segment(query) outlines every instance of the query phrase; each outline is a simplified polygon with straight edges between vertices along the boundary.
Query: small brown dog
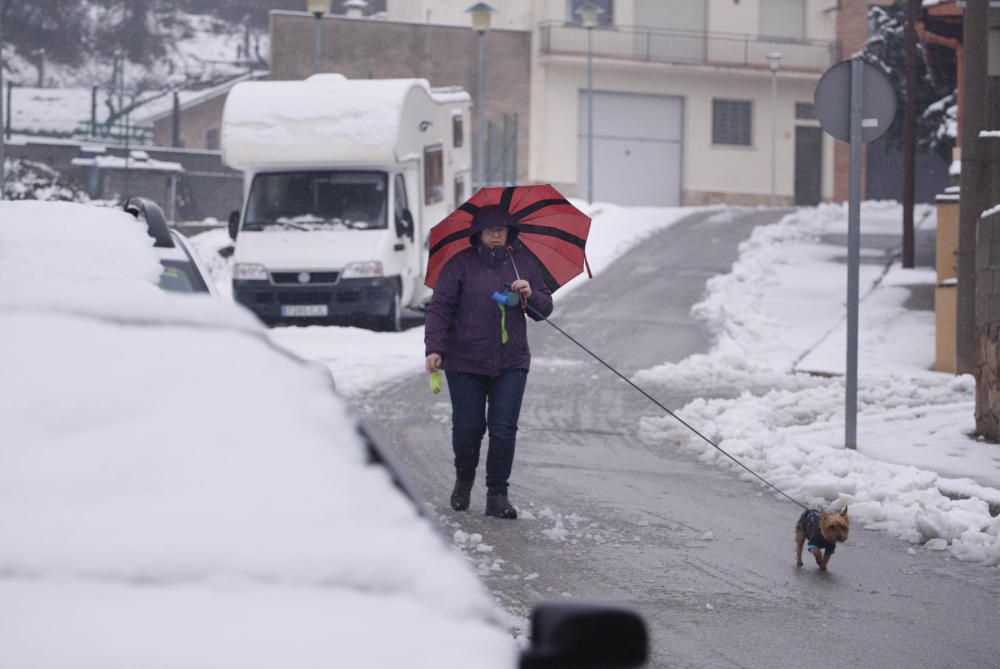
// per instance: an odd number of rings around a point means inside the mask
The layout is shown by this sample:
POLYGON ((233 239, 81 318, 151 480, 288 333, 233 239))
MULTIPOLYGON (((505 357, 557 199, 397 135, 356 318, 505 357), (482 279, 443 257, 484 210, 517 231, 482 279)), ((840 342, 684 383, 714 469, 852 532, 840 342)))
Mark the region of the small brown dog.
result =
POLYGON ((808 550, 815 558, 820 571, 826 571, 827 564, 835 550, 836 544, 847 540, 850 528, 850 523, 846 506, 841 512, 822 512, 818 510, 808 510, 799 517, 795 530, 796 556, 796 562, 799 567, 803 566, 802 556, 803 544, 808 540, 808 550))

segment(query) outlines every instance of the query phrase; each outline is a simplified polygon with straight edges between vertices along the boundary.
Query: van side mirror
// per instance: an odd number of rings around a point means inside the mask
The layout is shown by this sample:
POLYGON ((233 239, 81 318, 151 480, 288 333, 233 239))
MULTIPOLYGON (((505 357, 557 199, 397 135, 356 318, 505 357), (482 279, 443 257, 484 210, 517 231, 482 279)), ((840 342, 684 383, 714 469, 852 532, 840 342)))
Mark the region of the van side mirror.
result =
POLYGON ((648 659, 648 635, 644 621, 637 613, 625 608, 599 604, 553 602, 539 605, 533 610, 531 620, 531 646, 521 654, 520 669, 552 669, 558 667, 617 669, 629 669, 642 666, 648 659))
POLYGON ((396 228, 397 236, 402 237, 404 236, 409 237, 412 241, 414 238, 414 223, 412 215, 409 209, 404 209, 401 215, 396 220, 396 228))
POLYGON ((240 216, 240 213, 237 209, 230 212, 228 219, 228 233, 231 239, 235 241, 238 233, 240 216))

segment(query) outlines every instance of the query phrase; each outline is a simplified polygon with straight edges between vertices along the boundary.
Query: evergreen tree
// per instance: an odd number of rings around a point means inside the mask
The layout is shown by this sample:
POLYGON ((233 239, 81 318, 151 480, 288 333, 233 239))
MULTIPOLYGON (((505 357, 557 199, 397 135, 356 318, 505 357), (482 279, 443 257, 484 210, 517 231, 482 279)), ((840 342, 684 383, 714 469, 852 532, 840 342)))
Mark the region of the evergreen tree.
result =
MULTIPOLYGON (((864 59, 879 68, 888 76, 899 97, 895 119, 885 137, 892 146, 901 147, 906 88, 905 83, 906 59, 905 42, 906 0, 895 0, 894 4, 883 7, 873 5, 869 11, 869 19, 872 29, 872 37, 866 42, 863 52, 864 59)), ((953 131, 956 91, 945 83, 932 81, 929 77, 925 57, 926 46, 918 40, 917 78, 920 83, 917 87, 916 111, 917 119, 916 133, 918 147, 925 152, 933 152, 949 160, 954 141, 953 131)))

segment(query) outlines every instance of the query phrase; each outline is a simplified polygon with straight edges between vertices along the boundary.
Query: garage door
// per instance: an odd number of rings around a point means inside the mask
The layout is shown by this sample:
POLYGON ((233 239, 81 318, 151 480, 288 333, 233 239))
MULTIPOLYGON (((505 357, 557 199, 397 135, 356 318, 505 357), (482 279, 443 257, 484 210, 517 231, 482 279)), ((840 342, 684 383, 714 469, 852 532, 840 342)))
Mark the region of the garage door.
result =
MULTIPOLYGON (((604 92, 594 91, 593 96, 593 196, 594 200, 626 205, 675 206, 681 203, 682 124, 683 101, 680 97, 604 92)), ((587 193, 587 92, 584 88, 579 95, 578 171, 579 194, 585 198, 587 193)))

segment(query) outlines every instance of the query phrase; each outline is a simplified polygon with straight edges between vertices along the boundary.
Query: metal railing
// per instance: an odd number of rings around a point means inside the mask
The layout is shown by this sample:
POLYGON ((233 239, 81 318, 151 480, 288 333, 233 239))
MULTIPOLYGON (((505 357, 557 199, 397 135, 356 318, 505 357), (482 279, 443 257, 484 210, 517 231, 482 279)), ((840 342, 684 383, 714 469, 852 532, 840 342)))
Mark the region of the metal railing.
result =
POLYGON ((94 123, 88 120, 79 122, 77 129, 74 135, 81 138, 99 139, 119 143, 133 143, 143 145, 152 144, 154 128, 152 125, 138 124, 131 124, 123 122, 118 122, 110 124, 102 123, 94 123))
MULTIPOLYGON (((782 69, 822 72, 836 62, 838 50, 836 42, 813 40, 799 41, 746 35, 650 29, 616 26, 609 28, 594 28, 592 35, 592 55, 599 58, 612 58, 647 62, 738 67, 767 67, 767 53, 780 52, 782 69)), ((587 30, 578 25, 555 22, 540 23, 540 47, 543 54, 587 55, 587 30)))

